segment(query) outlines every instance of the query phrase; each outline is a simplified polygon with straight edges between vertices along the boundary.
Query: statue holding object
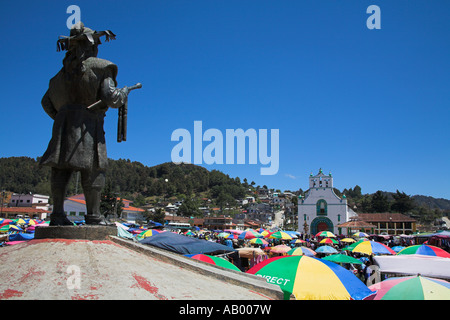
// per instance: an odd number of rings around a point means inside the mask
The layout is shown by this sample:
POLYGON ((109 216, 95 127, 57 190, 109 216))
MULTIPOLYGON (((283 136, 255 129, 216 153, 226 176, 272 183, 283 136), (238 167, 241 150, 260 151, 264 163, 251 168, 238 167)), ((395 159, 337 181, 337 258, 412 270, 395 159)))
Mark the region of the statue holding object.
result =
POLYGON ((116 78, 118 70, 117 66, 109 61, 97 58, 98 47, 101 43, 100 38, 105 35, 107 41, 115 39, 115 34, 108 30, 97 32, 86 27, 80 21, 71 28, 69 37, 60 37, 57 42, 57 50, 67 50, 63 63, 62 69, 50 80, 49 87, 42 100, 42 105, 45 111, 54 121, 51 140, 39 164, 51 166, 51 189, 53 201, 53 209, 50 219, 50 225, 73 225, 64 212, 64 202, 68 184, 73 172, 77 171, 81 172, 81 182, 86 202, 87 213, 85 217, 86 224, 107 224, 100 211, 101 192, 105 184, 105 173, 107 165, 107 157, 105 139, 105 134, 103 128, 105 115, 108 108, 119 108, 119 116, 120 141, 126 141, 126 114, 128 95, 131 89, 141 88, 141 84, 131 87, 117 88, 116 78))

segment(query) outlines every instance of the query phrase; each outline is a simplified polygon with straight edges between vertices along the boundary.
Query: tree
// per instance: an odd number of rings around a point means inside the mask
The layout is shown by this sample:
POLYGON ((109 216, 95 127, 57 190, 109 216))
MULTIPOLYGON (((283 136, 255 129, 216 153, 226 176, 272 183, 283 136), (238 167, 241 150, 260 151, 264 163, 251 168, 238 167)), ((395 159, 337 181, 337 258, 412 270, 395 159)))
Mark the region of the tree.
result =
POLYGON ((151 213, 147 214, 146 218, 155 222, 157 222, 163 224, 164 224, 165 216, 165 211, 161 208, 156 208, 154 213, 151 213))
POLYGON ((414 200, 403 192, 400 193, 397 189, 396 194, 393 194, 394 201, 391 207, 392 211, 401 213, 405 213, 410 211, 415 207, 414 200))
POLYGON ((202 212, 198 209, 198 205, 197 204, 193 199, 189 198, 187 198, 180 206, 178 209, 178 214, 179 214, 186 217, 195 216, 201 216, 202 212))
POLYGON ((101 213, 105 216, 105 219, 108 215, 113 216, 120 217, 122 213, 124 204, 123 206, 122 198, 118 199, 117 195, 113 192, 112 191, 111 184, 107 183, 101 194, 100 209, 101 213))
POLYGON ((378 212, 380 213, 389 211, 390 205, 387 196, 384 195, 382 191, 377 191, 373 196, 371 202, 371 206, 374 212, 378 212))

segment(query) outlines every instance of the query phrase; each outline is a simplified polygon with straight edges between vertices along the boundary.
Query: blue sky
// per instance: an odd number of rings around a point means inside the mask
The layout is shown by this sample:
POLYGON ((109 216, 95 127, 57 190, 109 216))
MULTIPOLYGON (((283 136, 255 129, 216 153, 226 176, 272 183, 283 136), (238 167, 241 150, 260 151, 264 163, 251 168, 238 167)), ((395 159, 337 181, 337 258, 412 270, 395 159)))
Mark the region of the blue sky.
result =
POLYGON ((81 8, 81 19, 87 27, 98 30, 111 29, 117 36, 117 40, 99 46, 99 57, 113 61, 119 68, 118 81, 120 86, 142 82, 143 89, 131 93, 129 100, 128 142, 116 143, 117 110, 109 110, 105 122, 108 156, 113 159, 126 158, 150 166, 171 161, 171 150, 177 143, 170 140, 172 132, 181 127, 193 133, 194 121, 202 121, 203 129, 216 128, 225 134, 225 129, 279 129, 279 172, 272 176, 260 176, 261 165, 202 165, 209 169, 218 169, 232 176, 283 190, 307 189, 309 172, 317 173, 320 168, 333 174, 336 187, 341 190, 360 185, 363 193, 399 190, 411 195, 420 194, 450 199, 449 139, 450 37, 450 2, 446 0, 370 0, 271 1, 267 0, 155 1, 1 1, 0 18, 2 48, 0 58, 3 73, 0 82, 2 96, 0 133, 2 140, 1 157, 20 156, 38 157, 44 153, 51 135, 52 120, 43 111, 40 102, 50 79, 62 66, 63 52, 55 52, 58 35, 68 35, 66 8, 74 3, 81 8), (368 30, 366 8, 373 3, 381 8, 381 30, 368 30))

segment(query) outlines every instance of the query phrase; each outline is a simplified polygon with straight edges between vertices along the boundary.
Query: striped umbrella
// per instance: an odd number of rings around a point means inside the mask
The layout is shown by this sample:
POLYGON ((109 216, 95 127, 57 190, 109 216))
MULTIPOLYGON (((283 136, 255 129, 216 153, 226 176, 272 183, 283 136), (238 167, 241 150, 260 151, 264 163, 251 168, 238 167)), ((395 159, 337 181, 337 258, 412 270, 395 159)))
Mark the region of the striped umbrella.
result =
POLYGON ((145 231, 144 231, 140 233, 136 236, 139 239, 143 239, 160 233, 161 232, 154 229, 150 229, 145 231))
POLYGON ((420 276, 398 277, 391 278, 375 284, 368 288, 372 290, 377 290, 377 294, 373 298, 373 300, 450 300, 450 283, 446 281, 438 279, 420 276))
POLYGON ((353 248, 352 252, 357 252, 369 255, 384 254, 390 254, 395 255, 396 253, 392 249, 385 245, 379 242, 373 241, 363 241, 357 245, 353 248))
POLYGON ((368 239, 364 238, 361 239, 347 246, 342 249, 343 250, 351 251, 352 250, 359 244, 365 241, 369 241, 368 239))
POLYGON ((361 238, 370 236, 366 233, 362 232, 357 232, 352 235, 352 236, 361 238))
POLYGON ((289 243, 293 244, 306 243, 306 241, 301 239, 294 239, 289 243))
POLYGON ((288 246, 284 245, 279 245, 272 247, 270 250, 270 252, 277 253, 286 253, 292 249, 288 246))
POLYGON ((360 260, 344 254, 334 254, 321 258, 324 260, 331 261, 337 263, 347 263, 358 264, 362 264, 362 260, 361 262, 360 260))
POLYGON ((247 271, 247 273, 257 275, 265 278, 267 282, 279 285, 284 294, 284 299, 288 299, 292 293, 297 300, 361 300, 375 294, 366 285, 348 270, 335 263, 328 261, 306 256, 281 256, 264 260, 247 271))
POLYGON ((338 241, 334 239, 329 238, 325 238, 321 240, 320 243, 323 244, 339 244, 339 241, 338 241))
POLYGON ((327 231, 322 231, 318 233, 314 236, 317 237, 331 237, 335 238, 337 236, 332 233, 333 232, 327 231))
POLYGON ((270 235, 265 238, 274 239, 291 240, 292 240, 292 237, 290 235, 283 231, 280 231, 272 233, 270 235))
POLYGON ((263 245, 267 245, 268 243, 267 241, 261 238, 253 238, 255 239, 251 239, 250 242, 250 243, 255 244, 263 245))
POLYGON ((260 238, 264 237, 262 235, 254 230, 250 229, 250 230, 245 231, 241 233, 238 237, 238 239, 247 239, 260 238))
POLYGON ((187 254, 189 255, 184 255, 190 258, 208 263, 225 268, 241 272, 239 268, 229 261, 219 257, 203 254, 187 254))
POLYGON ((226 238, 231 234, 226 232, 222 232, 218 234, 218 237, 222 238, 226 238))
POLYGON ((292 255, 294 256, 299 255, 303 255, 312 257, 317 254, 316 253, 315 251, 307 247, 302 246, 300 247, 294 248, 287 252, 288 255, 292 255))
POLYGON ((436 256, 441 257, 450 258, 450 253, 438 247, 430 245, 423 244, 421 245, 415 245, 407 247, 398 252, 397 255, 417 254, 421 255, 436 256))
POLYGON ((263 230, 265 231, 261 232, 261 236, 262 234, 264 238, 265 237, 267 238, 270 234, 276 232, 272 230, 263 230))

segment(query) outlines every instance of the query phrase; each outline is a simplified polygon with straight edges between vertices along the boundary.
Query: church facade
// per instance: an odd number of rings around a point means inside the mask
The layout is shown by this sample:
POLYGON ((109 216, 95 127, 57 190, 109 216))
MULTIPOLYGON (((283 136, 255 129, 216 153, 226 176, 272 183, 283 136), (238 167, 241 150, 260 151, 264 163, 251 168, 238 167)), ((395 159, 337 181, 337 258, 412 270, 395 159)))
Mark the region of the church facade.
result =
POLYGON ((317 175, 310 174, 309 181, 309 188, 306 192, 304 197, 299 196, 298 201, 298 232, 305 234, 310 234, 314 235, 321 231, 330 231, 337 235, 341 234, 341 230, 336 226, 348 221, 351 216, 356 215, 353 211, 348 208, 345 194, 342 198, 336 195, 333 190, 333 178, 331 174, 324 174, 321 168, 317 175))

